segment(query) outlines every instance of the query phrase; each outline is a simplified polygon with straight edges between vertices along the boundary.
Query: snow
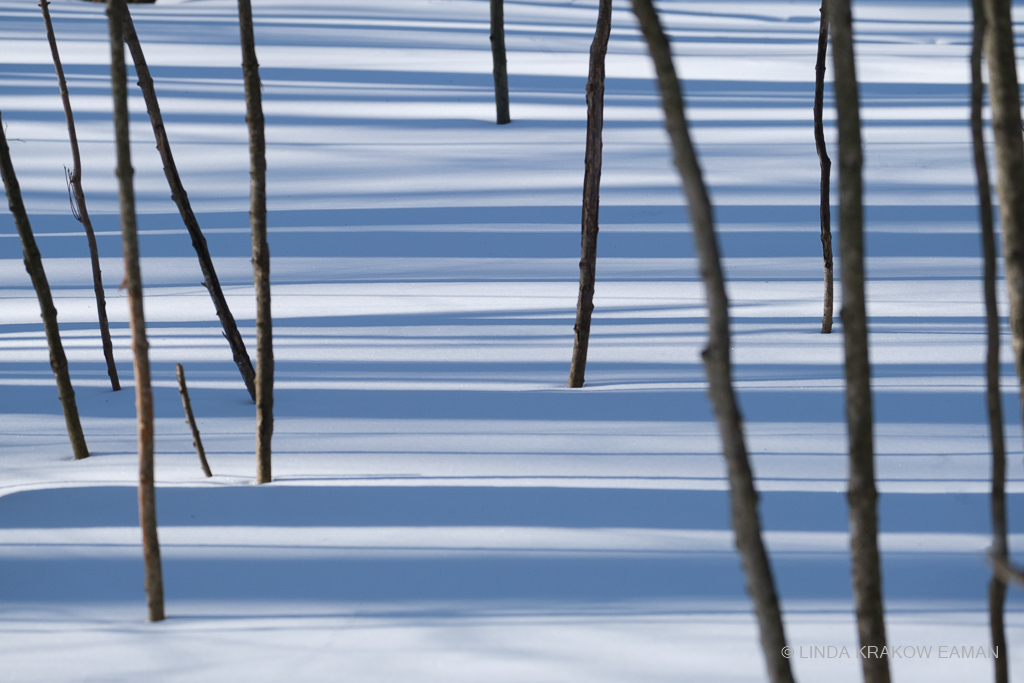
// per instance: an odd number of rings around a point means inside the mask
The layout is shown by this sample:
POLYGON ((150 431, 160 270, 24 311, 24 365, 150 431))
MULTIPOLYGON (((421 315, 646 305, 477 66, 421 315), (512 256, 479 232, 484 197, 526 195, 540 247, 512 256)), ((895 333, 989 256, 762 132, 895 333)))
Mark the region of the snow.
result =
MULTIPOLYGON (((56 301, 91 458, 72 461, 36 305, 9 214, 0 215, 0 674, 3 681, 556 681, 765 680, 764 662, 729 529, 724 469, 699 356, 705 337, 703 294, 648 62, 626 2, 616 2, 609 56, 596 311, 585 389, 566 389, 575 308, 585 119, 583 90, 597 1, 505 0, 512 125, 494 126, 486 4, 483 0, 253 1, 267 124, 276 371, 273 484, 255 487, 254 412, 223 339, 189 241, 170 200, 141 98, 132 93, 132 138, 157 420, 157 492, 168 620, 147 624, 135 492, 137 468, 127 309, 121 279, 105 17, 101 4, 54 0, 51 8, 78 123, 87 200, 97 230, 122 391, 111 393, 99 345, 86 243, 66 204, 67 135, 38 7, 23 0, 0 0, 0 112, 56 301), (201 474, 177 392, 173 364, 182 362, 214 478, 201 474)), ((969 9, 963 2, 855 2, 866 152, 868 286, 886 609, 895 679, 981 681, 991 675, 986 605, 989 451, 984 404, 981 260, 967 124, 969 9)), ((847 556, 842 334, 819 335, 822 284, 811 104, 819 3, 661 1, 716 210, 732 303, 735 373, 796 675, 800 680, 860 681, 847 556)), ((157 86, 175 158, 251 354, 256 350, 248 228, 248 161, 235 4, 229 0, 162 0, 132 10, 157 86)), ((1017 532, 1024 486, 1017 384, 1005 328, 1002 379, 1007 420, 1011 532, 1017 532)), ((1011 657, 1024 641, 1024 602, 1012 589, 1006 611, 1011 657)))

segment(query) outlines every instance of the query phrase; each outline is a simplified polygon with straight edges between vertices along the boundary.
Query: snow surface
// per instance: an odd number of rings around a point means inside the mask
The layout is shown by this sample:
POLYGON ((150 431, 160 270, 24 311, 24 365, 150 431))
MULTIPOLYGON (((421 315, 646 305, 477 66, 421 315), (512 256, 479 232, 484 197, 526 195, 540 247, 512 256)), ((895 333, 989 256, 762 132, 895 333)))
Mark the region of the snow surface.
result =
MULTIPOLYGON (((723 466, 698 354, 704 342, 703 295, 648 62, 626 2, 616 2, 609 56, 597 294, 586 389, 566 390, 575 305, 585 122, 584 81, 597 1, 505 0, 513 124, 494 126, 486 2, 479 0, 253 0, 266 110, 276 360, 274 484, 254 487, 254 413, 223 339, 187 236, 170 201, 140 96, 132 93, 133 147, 157 414, 157 484, 168 620, 146 623, 135 493, 136 455, 127 307, 122 291, 105 18, 102 5, 55 0, 52 10, 82 143, 85 191, 98 233, 123 392, 110 392, 98 339, 85 241, 67 206, 62 166, 71 163, 66 130, 37 3, 0 0, 0 111, 56 300, 92 458, 72 461, 35 302, 9 214, 0 217, 0 681, 760 681, 766 673, 729 528, 723 466), (201 477, 173 376, 183 362, 214 478, 201 477)), ((961 647, 987 646, 988 440, 983 401, 981 262, 967 123, 969 11, 965 2, 855 2, 866 150, 867 245, 884 577, 890 645, 934 648, 891 660, 896 680, 986 681, 993 661, 962 656, 961 647)), ((818 2, 659 2, 677 54, 693 128, 716 208, 732 303, 735 376, 762 500, 766 534, 800 680, 860 681, 856 657, 799 657, 829 646, 855 652, 846 533, 842 335, 819 335, 822 284, 811 108, 818 2)), ((235 5, 231 0, 164 0, 133 8, 179 166, 236 318, 253 353, 254 307, 248 237, 248 161, 235 5)), ((1024 479, 1015 377, 1007 340, 1003 376, 1010 452, 1011 530, 1019 530, 1024 479)), ((1011 590, 1007 615, 1012 656, 1024 653, 1024 601, 1011 590)))

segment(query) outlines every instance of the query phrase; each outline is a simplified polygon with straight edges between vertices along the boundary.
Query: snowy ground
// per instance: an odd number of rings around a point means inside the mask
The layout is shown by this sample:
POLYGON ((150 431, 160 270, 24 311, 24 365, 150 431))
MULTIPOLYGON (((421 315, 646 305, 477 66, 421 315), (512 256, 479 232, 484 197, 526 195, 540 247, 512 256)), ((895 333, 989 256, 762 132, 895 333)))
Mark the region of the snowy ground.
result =
MULTIPOLYGON (((124 391, 111 393, 100 352, 85 240, 68 209, 61 167, 71 159, 41 17, 34 1, 0 0, 0 110, 57 304, 92 458, 72 461, 35 302, 9 214, 0 215, 0 675, 3 681, 161 680, 550 681, 764 680, 764 667, 728 525, 724 472, 698 355, 704 341, 703 296, 648 63, 626 3, 617 1, 609 56, 597 297, 586 389, 566 390, 575 306, 585 117, 583 87, 597 1, 505 0, 513 124, 494 126, 486 4, 481 0, 255 0, 256 35, 264 82, 277 369, 274 484, 254 487, 254 413, 223 339, 186 233, 170 201, 141 99, 134 96, 132 131, 157 412, 157 477, 168 621, 146 623, 135 495, 135 434, 126 302, 122 293, 105 22, 102 5, 55 0, 52 11, 73 98, 124 391), (202 478, 173 381, 182 362, 215 478, 202 478)), ((967 125, 967 2, 855 2, 867 161, 868 266, 888 642, 905 650, 891 664, 897 680, 986 680, 993 665, 960 649, 988 645, 986 605, 989 461, 983 399, 981 265, 967 125)), ((819 335, 822 291, 811 105, 817 2, 663 2, 720 228, 732 298, 735 373, 797 675, 801 680, 860 681, 848 575, 841 334, 819 335)), ((162 0, 132 9, 155 78, 175 157, 251 352, 255 347, 248 228, 248 164, 235 4, 229 0, 162 0)), ((1019 532, 1024 476, 1013 367, 1003 367, 1010 453, 1011 529, 1019 532)), ((1012 656, 1024 657, 1024 601, 1012 591, 1007 615, 1012 656)))

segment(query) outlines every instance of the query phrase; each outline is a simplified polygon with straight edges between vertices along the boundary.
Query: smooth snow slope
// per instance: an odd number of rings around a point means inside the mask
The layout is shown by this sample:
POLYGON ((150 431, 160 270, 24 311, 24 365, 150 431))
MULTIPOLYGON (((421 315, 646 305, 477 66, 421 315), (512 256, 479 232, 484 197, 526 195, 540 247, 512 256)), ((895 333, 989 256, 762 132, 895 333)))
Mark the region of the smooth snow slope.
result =
MULTIPOLYGON (((170 200, 141 99, 133 94, 133 145, 156 401, 158 504, 169 620, 146 624, 135 496, 136 458, 129 336, 121 273, 104 7, 60 0, 51 5, 83 148, 86 193, 99 237, 123 392, 110 392, 99 344, 85 239, 67 208, 62 166, 70 163, 65 125, 38 7, 23 0, 0 0, 0 110, 57 304, 92 458, 72 461, 38 314, 9 214, 0 220, 0 681, 561 681, 764 681, 764 666, 728 524, 724 471, 698 354, 704 342, 703 295, 647 58, 626 3, 616 3, 609 54, 597 295, 586 389, 566 390, 575 307, 585 120, 584 81, 597 1, 506 0, 512 125, 494 126, 486 2, 479 0, 254 0, 267 123, 276 374, 274 484, 254 487, 254 413, 222 337, 189 241, 170 200), (203 479, 181 413, 173 372, 183 362, 214 478, 203 479)), ((993 665, 958 649, 987 645, 988 441, 983 401, 981 264, 967 124, 968 9, 964 2, 855 2, 867 165, 868 266, 885 591, 891 645, 929 648, 891 661, 897 680, 987 680, 993 665)), ((793 659, 800 680, 860 681, 855 649, 847 554, 841 333, 822 336, 817 167, 810 124, 818 2, 662 2, 716 211, 732 297, 735 371, 790 643, 817 657, 793 659)), ((165 0, 133 8, 179 167, 250 351, 255 350, 248 226, 248 162, 235 4, 229 0, 165 0)), ((1015 374, 1009 361, 1003 370, 1010 453, 1011 530, 1019 531, 1024 479, 1015 374)), ((1020 595, 1011 590, 1008 615, 1013 675, 1020 680, 1024 617, 1020 595)))

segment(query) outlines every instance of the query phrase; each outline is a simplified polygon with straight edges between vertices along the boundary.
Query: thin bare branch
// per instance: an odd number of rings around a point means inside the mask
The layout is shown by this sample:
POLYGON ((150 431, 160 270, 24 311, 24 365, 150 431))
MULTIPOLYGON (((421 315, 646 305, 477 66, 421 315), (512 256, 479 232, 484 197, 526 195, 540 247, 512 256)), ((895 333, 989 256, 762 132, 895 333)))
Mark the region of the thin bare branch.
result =
POLYGON ((156 94, 155 87, 130 14, 126 9, 123 19, 124 38, 130 50, 138 78, 138 83, 143 95, 171 194, 192 240, 204 278, 203 285, 209 292, 226 338, 232 351, 233 359, 238 368, 250 397, 256 402, 255 371, 219 282, 207 244, 191 206, 175 164, 156 94))
POLYGON ((74 457, 78 459, 88 458, 89 454, 80 420, 65 353, 61 342, 56 310, 43 266, 41 255, 36 244, 17 180, 5 133, 0 132, 0 172, 6 192, 10 209, 22 244, 25 267, 32 281, 40 307, 50 355, 50 364, 56 381, 74 457))
POLYGON ((157 531, 154 472, 154 414, 148 346, 143 308, 143 293, 140 265, 138 236, 130 149, 126 70, 124 55, 123 18, 127 11, 125 0, 108 0, 107 8, 111 47, 111 76, 117 156, 122 242, 131 326, 134 374, 135 378, 139 465, 138 499, 145 571, 145 588, 150 621, 159 621, 165 618, 161 559, 157 531))
POLYGON ((815 89, 813 111, 815 144, 821 172, 819 209, 820 219, 820 230, 823 258, 824 300, 821 333, 826 334, 831 333, 833 324, 833 308, 834 276, 831 225, 830 198, 830 183, 831 161, 827 153, 824 134, 823 114, 824 98, 824 87, 828 38, 828 17, 825 5, 822 1, 817 52, 815 89))
MULTIPOLYGON (((880 554, 878 546, 877 491, 875 484, 872 404, 865 285, 863 223, 863 157, 859 111, 859 92, 855 69, 852 18, 849 0, 827 0, 832 41, 838 130, 842 301, 841 313, 844 336, 849 465, 848 495, 853 592, 860 645, 881 648, 886 645, 880 554)), ((875 657, 861 659, 865 683, 888 683, 890 679, 888 659, 875 657)))
POLYGON ((510 123, 509 98, 504 28, 503 0, 490 0, 490 39, 492 51, 493 75, 495 93, 496 113, 496 123, 501 125, 510 123))
MULTIPOLYGON (((1007 556, 1007 523, 1005 490, 1006 464, 1000 385, 1000 336, 996 294, 996 252, 993 207, 983 131, 984 84, 982 79, 983 43, 986 24, 981 0, 972 0, 973 25, 971 59, 971 110, 970 123, 974 161, 979 197, 979 217, 984 265, 983 274, 983 288, 985 301, 987 349, 986 358, 986 404, 989 421, 992 457, 991 515, 993 540, 992 554, 1004 561, 1007 556)), ((1006 581, 994 573, 989 585, 989 618, 992 644, 1003 654, 994 661, 996 678, 996 683, 1007 683, 1009 679, 1004 617, 1005 607, 1006 581)))
POLYGON ((71 170, 65 169, 72 214, 82 225, 87 239, 91 262, 93 281, 102 346, 112 390, 120 391, 119 379, 113 354, 113 348, 106 308, 97 242, 87 208, 81 180, 81 160, 70 97, 58 49, 47 0, 40 0, 40 4, 57 78, 69 134, 73 165, 71 170))
POLYGON ((590 49, 590 69, 586 87, 587 121, 582 210, 581 251, 577 313, 574 329, 574 344, 568 382, 569 387, 578 388, 584 385, 595 290, 600 188, 603 148, 603 109, 605 85, 605 59, 610 35, 612 6, 611 0, 600 0, 595 36, 590 49))
POLYGON ((274 371, 270 274, 270 253, 267 234, 265 131, 258 60, 256 55, 252 11, 249 0, 238 0, 250 155, 250 214, 253 270, 257 304, 256 319, 257 339, 256 396, 256 435, 257 483, 269 483, 272 477, 271 444, 273 429, 273 393, 274 371))
POLYGON ((771 567, 761 534, 758 499, 744 437, 740 412, 732 384, 730 323, 725 282, 714 224, 712 208, 696 153, 691 141, 685 115, 681 85, 675 70, 669 43, 651 0, 633 0, 633 7, 655 66, 667 128, 674 152, 673 159, 681 178, 690 214, 694 241, 707 298, 709 333, 707 346, 702 355, 709 384, 709 398, 716 416, 729 476, 731 513, 736 545, 740 556, 760 630, 762 648, 771 682, 778 683, 794 681, 789 661, 782 653, 786 649, 786 639, 771 567))
POLYGON ((183 367, 180 363, 176 365, 176 373, 179 390, 187 423, 189 426, 193 441, 202 469, 206 477, 212 477, 213 475, 208 463, 198 427, 194 416, 188 391, 183 367))

